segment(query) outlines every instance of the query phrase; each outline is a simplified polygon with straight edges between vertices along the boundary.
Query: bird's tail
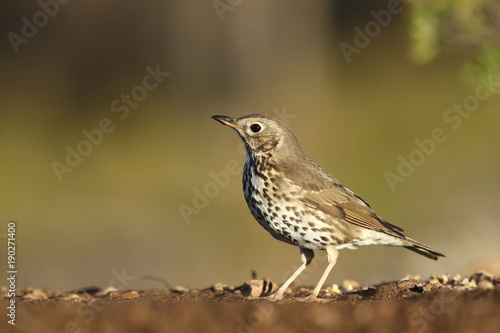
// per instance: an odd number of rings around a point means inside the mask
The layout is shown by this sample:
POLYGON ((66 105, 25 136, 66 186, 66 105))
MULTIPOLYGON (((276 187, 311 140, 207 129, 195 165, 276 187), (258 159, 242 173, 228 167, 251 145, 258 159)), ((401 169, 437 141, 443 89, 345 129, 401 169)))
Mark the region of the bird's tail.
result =
POLYGON ((428 246, 417 241, 411 238, 406 236, 404 240, 408 242, 408 244, 402 246, 406 248, 419 254, 431 259, 436 260, 440 257, 445 257, 445 255, 433 249, 428 246))

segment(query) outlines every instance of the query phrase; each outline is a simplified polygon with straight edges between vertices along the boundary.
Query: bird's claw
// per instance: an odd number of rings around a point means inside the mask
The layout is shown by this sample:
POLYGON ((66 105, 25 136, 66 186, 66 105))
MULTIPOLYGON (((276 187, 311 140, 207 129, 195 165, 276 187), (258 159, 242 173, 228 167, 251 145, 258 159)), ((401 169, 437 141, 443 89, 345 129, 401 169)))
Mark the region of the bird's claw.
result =
POLYGON ((326 299, 317 298, 317 294, 313 293, 312 293, 308 295, 308 296, 295 299, 299 302, 310 303, 327 303, 331 301, 326 299))
POLYGON ((284 297, 283 293, 279 292, 277 292, 269 296, 265 297, 265 299, 266 299, 273 302, 281 301, 284 297))

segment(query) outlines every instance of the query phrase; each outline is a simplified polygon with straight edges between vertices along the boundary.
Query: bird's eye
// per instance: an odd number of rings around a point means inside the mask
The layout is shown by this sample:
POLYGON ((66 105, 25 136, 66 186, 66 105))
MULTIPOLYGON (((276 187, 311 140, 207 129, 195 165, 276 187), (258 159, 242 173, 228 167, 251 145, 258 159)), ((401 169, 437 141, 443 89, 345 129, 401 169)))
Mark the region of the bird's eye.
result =
POLYGON ((251 125, 250 128, 252 132, 257 133, 261 130, 261 126, 259 124, 255 123, 251 125))

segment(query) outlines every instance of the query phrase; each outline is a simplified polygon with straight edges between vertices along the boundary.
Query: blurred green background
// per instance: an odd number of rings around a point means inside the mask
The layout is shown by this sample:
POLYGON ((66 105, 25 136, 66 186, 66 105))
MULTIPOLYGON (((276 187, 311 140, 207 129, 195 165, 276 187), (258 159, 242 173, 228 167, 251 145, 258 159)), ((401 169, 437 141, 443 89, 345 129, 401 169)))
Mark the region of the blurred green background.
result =
MULTIPOLYGON (((0 150, 0 245, 5 255, 7 222, 17 220, 18 288, 33 286, 67 290, 91 285, 127 288, 162 288, 163 284, 150 278, 165 279, 169 284, 203 288, 218 282, 237 285, 251 278, 251 272, 281 284, 299 264, 299 249, 274 240, 250 215, 241 189, 241 171, 245 159, 238 136, 209 117, 215 114, 239 116, 251 113, 274 114, 288 120, 307 155, 371 204, 380 217, 405 229, 407 234, 445 253, 448 257, 435 262, 400 248, 376 247, 344 250, 326 283, 341 283, 346 277, 367 284, 402 278, 405 274, 466 273, 482 268, 499 273, 500 118, 500 85, 492 88, 494 94, 480 101, 456 129, 442 117, 456 104, 473 101, 481 77, 493 75, 498 83, 499 2, 461 2, 460 6, 445 1, 402 4, 399 12, 386 17, 384 26, 376 21, 371 11, 388 11, 388 1, 232 1, 141 1, 105 1, 70 2, 47 8, 55 15, 36 14, 43 10, 39 2, 5 2, 1 5, 0 150), (442 128, 447 138, 402 182, 390 188, 384 174, 398 172, 399 155, 407 159, 417 148, 415 141, 429 138, 435 128, 442 128), (53 163, 66 164, 67 147, 87 149, 79 164, 58 178, 53 163), (179 208, 192 207, 196 192, 207 188, 212 190, 205 206, 186 219, 179 208), (83 131, 93 131, 107 117, 114 130, 94 137, 99 143, 88 150, 83 131), (211 173, 224 173, 229 162, 238 164, 238 174, 230 176, 227 186, 214 188, 211 173), (143 89, 148 67, 170 73, 152 90, 143 89), (341 44, 357 48, 346 60, 341 44), (354 37, 370 23, 367 38, 354 37), (123 98, 132 93, 139 99, 127 105, 123 98), (26 24, 35 20, 40 27, 30 31, 26 24), (116 279, 117 272, 125 272, 128 278, 116 279)), ((323 252, 297 283, 314 286, 327 263, 323 252)))

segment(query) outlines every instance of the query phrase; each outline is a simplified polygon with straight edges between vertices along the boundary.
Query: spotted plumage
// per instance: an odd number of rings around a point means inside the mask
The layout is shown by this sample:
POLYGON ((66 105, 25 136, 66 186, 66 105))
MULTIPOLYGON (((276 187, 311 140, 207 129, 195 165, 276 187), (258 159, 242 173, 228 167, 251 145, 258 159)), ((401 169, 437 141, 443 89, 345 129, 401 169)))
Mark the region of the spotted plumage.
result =
POLYGON ((403 234, 403 230, 385 221, 376 214, 366 202, 353 192, 344 186, 304 154, 295 136, 288 126, 280 120, 271 116, 258 114, 252 114, 238 118, 223 116, 213 116, 214 119, 230 127, 238 133, 245 145, 247 157, 243 172, 243 188, 246 201, 253 216, 275 239, 300 247, 302 264, 271 298, 273 301, 281 299, 287 287, 301 273, 314 257, 314 250, 323 250, 327 251, 328 266, 308 300, 314 300, 337 259, 339 249, 348 248, 354 249, 358 246, 369 245, 380 245, 401 246, 435 260, 443 254, 403 234))

